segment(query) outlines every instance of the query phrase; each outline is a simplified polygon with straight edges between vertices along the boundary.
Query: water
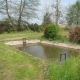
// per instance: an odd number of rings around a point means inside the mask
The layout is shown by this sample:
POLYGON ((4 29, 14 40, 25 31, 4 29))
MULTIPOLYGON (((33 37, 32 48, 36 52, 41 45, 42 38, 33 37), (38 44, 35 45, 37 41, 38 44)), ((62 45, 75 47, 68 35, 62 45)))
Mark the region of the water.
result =
MULTIPOLYGON (((42 44, 38 43, 40 44, 27 44, 27 45, 23 47, 24 46, 16 46, 18 49, 32 55, 42 59, 47 59, 55 61, 60 61, 60 54, 65 54, 66 52, 66 57, 67 59, 71 57, 71 56, 76 57, 79 55, 79 50, 75 50, 66 48, 60 47, 55 46, 46 44, 42 44)), ((63 56, 62 58, 64 59, 63 56)))

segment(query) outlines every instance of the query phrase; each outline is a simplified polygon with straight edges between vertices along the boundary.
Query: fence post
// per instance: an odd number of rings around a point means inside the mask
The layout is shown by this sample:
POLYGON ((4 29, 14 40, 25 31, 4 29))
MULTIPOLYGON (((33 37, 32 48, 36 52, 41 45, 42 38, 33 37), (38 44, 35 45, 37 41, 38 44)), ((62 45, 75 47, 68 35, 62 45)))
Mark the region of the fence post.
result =
POLYGON ((26 46, 26 38, 23 38, 23 46, 26 46))

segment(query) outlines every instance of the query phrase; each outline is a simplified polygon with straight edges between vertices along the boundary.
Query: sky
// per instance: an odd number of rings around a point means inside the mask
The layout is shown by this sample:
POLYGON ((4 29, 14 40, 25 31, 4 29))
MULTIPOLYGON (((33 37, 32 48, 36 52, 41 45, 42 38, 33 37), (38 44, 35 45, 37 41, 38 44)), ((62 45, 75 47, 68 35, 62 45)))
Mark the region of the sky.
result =
POLYGON ((70 4, 68 3, 72 4, 75 3, 76 0, 62 0, 61 2, 64 4, 70 4))
MULTIPOLYGON (((61 0, 61 4, 64 8, 68 6, 69 4, 73 4, 77 1, 75 0, 61 0)), ((41 5, 40 8, 42 10, 43 10, 45 5, 48 4, 50 4, 54 1, 56 0, 40 0, 41 5)), ((36 23, 40 24, 42 23, 42 19, 38 20, 34 20, 34 23, 38 22, 36 23)), ((38 16, 43 17, 42 14, 44 12, 42 12, 38 14, 40 15, 38 16)))
MULTIPOLYGON (((64 3, 66 5, 70 3, 71 4, 72 4, 77 0, 61 0, 61 2, 64 6, 64 3)), ((43 4, 47 3, 48 4, 53 2, 54 1, 56 0, 40 0, 41 4, 43 4)))

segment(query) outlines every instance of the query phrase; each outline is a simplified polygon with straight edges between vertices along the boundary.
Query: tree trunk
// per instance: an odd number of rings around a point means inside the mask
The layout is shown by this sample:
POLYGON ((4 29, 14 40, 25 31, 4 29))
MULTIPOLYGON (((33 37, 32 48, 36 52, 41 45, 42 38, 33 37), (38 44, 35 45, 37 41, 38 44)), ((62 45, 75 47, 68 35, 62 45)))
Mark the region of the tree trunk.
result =
POLYGON ((59 12, 58 7, 58 0, 56 0, 56 25, 58 25, 58 10, 59 12))
POLYGON ((15 27, 13 23, 13 19, 12 21, 10 14, 9 16, 8 7, 8 1, 6 0, 6 12, 8 16, 9 21, 12 25, 14 31, 16 31, 15 27))
POLYGON ((25 0, 24 1, 24 2, 21 0, 20 9, 19 8, 19 13, 18 26, 18 30, 21 31, 22 30, 21 27, 21 23, 22 17, 21 19, 23 11, 23 10, 25 6, 25 0))

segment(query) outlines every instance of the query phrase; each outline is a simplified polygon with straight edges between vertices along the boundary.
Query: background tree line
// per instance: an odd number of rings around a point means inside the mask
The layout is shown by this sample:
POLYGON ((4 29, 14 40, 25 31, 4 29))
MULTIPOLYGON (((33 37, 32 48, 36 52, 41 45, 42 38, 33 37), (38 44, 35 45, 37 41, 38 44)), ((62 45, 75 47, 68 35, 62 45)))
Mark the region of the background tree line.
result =
POLYGON ((8 22, 9 26, 9 28, 7 25, 8 29, 11 29, 11 27, 13 31, 21 31, 22 30, 22 26, 25 25, 27 26, 24 27, 28 26, 25 24, 27 24, 28 20, 32 18, 36 18, 37 16, 36 12, 37 14, 36 10, 37 12, 38 8, 37 6, 39 6, 39 0, 0 0, 0 11, 1 15, 5 16, 4 17, 4 21, 0 24, 5 24, 3 23, 8 22))
POLYGON ((53 23, 58 25, 59 24, 63 24, 65 23, 69 25, 69 26, 74 25, 80 25, 80 1, 78 0, 76 0, 76 2, 68 7, 67 8, 66 12, 65 9, 64 11, 61 5, 61 0, 54 0, 52 4, 48 5, 44 4, 46 5, 43 10, 44 11, 43 15, 44 13, 42 24, 40 25, 36 24, 38 23, 33 24, 28 21, 32 19, 38 18, 37 12, 38 14, 39 12, 37 11, 39 11, 38 7, 40 6, 40 2, 39 1, 41 0, 16 0, 18 1, 12 0, 0 0, 0 14, 4 16, 2 20, 0 22, 0 33, 4 32, 5 31, 9 32, 12 31, 21 31, 26 29, 30 29, 34 31, 43 31, 48 25, 53 23))

